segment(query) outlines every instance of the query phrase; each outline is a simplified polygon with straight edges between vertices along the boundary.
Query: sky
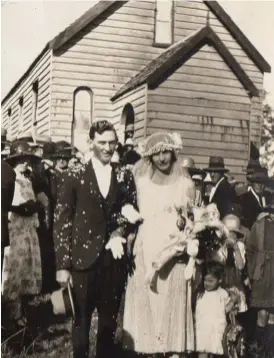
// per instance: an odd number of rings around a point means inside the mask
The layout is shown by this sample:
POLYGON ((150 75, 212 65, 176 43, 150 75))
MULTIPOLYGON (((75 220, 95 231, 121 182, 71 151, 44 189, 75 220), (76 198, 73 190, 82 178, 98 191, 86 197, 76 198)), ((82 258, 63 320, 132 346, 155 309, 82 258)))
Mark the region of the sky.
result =
MULTIPOLYGON (((28 1, 23 1, 1 0, 1 97, 2 99, 19 78, 26 70, 48 41, 54 37, 67 26, 78 18, 87 10, 94 5, 97 1, 48 1, 44 0, 28 1)), ((274 109, 274 43, 273 39, 274 29, 274 1, 255 1, 245 0, 239 1, 228 0, 219 2, 223 7, 272 67, 272 74, 265 74, 264 87, 268 93, 267 101, 274 109)))

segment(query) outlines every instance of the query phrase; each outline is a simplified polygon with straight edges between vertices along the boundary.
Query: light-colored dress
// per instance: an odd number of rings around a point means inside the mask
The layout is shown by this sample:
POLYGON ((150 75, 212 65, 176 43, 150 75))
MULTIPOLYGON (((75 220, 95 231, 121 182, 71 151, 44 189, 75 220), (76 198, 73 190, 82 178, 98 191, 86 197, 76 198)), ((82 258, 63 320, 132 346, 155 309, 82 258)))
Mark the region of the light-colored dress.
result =
POLYGON ((194 331, 191 304, 191 283, 184 278, 184 272, 186 265, 176 260, 164 266, 159 275, 157 282, 157 292, 152 291, 146 283, 146 277, 156 256, 171 240, 170 235, 176 231, 177 212, 174 205, 181 205, 186 206, 189 201, 188 190, 192 183, 189 179, 181 177, 173 184, 167 185, 157 185, 147 178, 142 177, 136 182, 140 214, 145 219, 139 230, 134 247, 134 251, 136 268, 133 276, 129 278, 126 293, 123 327, 123 344, 125 349, 129 349, 136 352, 149 354, 170 352, 179 353, 194 350, 194 331))
POLYGON ((203 295, 197 299, 195 317, 196 351, 201 352, 223 355, 223 350, 222 341, 227 324, 225 308, 230 299, 227 291, 219 287, 216 291, 205 291, 203 295))
MULTIPOLYGON (((3 296, 12 300, 18 299, 21 295, 32 294, 37 294, 41 291, 42 281, 41 259, 39 243, 37 233, 37 229, 39 225, 37 213, 29 217, 24 217, 14 213, 10 213, 9 220, 9 232, 10 244, 7 255, 4 260, 3 267, 2 290, 3 296)), ((32 187, 31 181, 23 175, 16 173, 14 197, 12 205, 17 206, 31 200, 35 200, 35 196, 32 187)))

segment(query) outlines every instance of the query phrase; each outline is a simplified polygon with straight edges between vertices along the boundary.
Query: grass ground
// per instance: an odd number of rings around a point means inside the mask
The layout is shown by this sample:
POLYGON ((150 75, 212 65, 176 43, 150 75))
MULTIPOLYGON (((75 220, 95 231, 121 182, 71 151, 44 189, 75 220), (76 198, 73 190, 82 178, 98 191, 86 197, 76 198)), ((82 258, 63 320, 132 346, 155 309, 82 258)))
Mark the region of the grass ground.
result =
MULTIPOLYGON (((27 310, 29 321, 29 329, 24 328, 7 331, 2 329, 1 357, 6 358, 23 358, 27 357, 32 358, 60 358, 64 357, 68 358, 72 358, 71 329, 71 320, 63 317, 58 317, 53 315, 51 306, 49 300, 49 296, 45 295, 36 298, 28 303, 27 310)), ((90 335, 90 358, 94 358, 96 346, 97 315, 95 311, 92 321, 90 335)), ((269 330, 268 349, 272 352, 257 358, 274 358, 274 324, 269 330)), ((118 327, 116 340, 119 342, 121 339, 122 325, 122 315, 123 305, 122 303, 118 320, 118 327)), ((5 315, 6 311, 2 309, 2 322, 4 327, 9 326, 5 321, 5 315)))
MULTIPOLYGON (((5 323, 5 313, 2 308, 2 333, 1 356, 4 358, 22 358, 27 357, 31 358, 64 357, 68 358, 72 357, 71 330, 71 320, 64 317, 60 317, 54 316, 49 300, 49 296, 42 296, 34 301, 31 301, 27 307, 27 314, 29 318, 28 327, 18 328, 12 327, 5 323), (4 330, 3 326, 9 328, 4 330)), ((90 335, 90 358, 94 357, 96 345, 97 316, 96 311, 93 316, 90 335)))

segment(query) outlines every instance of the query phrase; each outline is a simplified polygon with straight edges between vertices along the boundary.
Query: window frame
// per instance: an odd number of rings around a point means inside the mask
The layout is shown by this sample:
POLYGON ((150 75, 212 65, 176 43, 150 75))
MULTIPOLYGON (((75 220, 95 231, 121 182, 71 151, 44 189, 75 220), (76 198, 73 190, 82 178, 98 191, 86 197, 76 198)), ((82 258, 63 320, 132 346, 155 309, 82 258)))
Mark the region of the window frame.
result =
POLYGON ((153 47, 162 48, 166 49, 167 48, 174 44, 174 38, 175 20, 175 1, 171 0, 167 0, 171 2, 171 40, 170 44, 158 42, 156 42, 156 35, 157 17, 157 4, 159 0, 155 0, 154 17, 154 32, 153 47))
POLYGON ((24 96, 22 95, 19 99, 18 104, 19 102, 19 118, 18 133, 19 135, 22 131, 24 119, 24 112, 23 114, 24 106, 24 96))
POLYGON ((74 134, 75 114, 75 109, 76 101, 75 101, 77 93, 81 91, 87 91, 90 97, 90 102, 91 106, 90 117, 89 125, 90 127, 92 123, 94 118, 94 99, 95 95, 93 90, 90 87, 86 86, 79 86, 73 91, 72 100, 73 104, 72 109, 72 113, 71 132, 71 141, 72 145, 75 145, 74 140, 74 134))
POLYGON ((37 115, 38 103, 39 87, 39 83, 38 79, 34 81, 32 85, 32 97, 33 95, 32 102, 32 128, 36 127, 37 125, 37 115))

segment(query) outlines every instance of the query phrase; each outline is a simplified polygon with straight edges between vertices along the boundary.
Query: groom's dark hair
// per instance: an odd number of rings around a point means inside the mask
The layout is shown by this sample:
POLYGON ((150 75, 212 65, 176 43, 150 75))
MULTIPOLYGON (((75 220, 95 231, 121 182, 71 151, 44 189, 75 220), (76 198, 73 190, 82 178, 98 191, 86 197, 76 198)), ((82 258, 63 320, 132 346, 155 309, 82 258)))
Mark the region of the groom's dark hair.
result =
POLYGON ((116 134, 115 135, 117 139, 117 134, 115 129, 113 125, 109 122, 105 120, 100 120, 102 121, 97 121, 93 123, 92 124, 90 128, 89 135, 90 139, 93 140, 96 132, 101 135, 103 133, 106 131, 112 131, 116 134))

